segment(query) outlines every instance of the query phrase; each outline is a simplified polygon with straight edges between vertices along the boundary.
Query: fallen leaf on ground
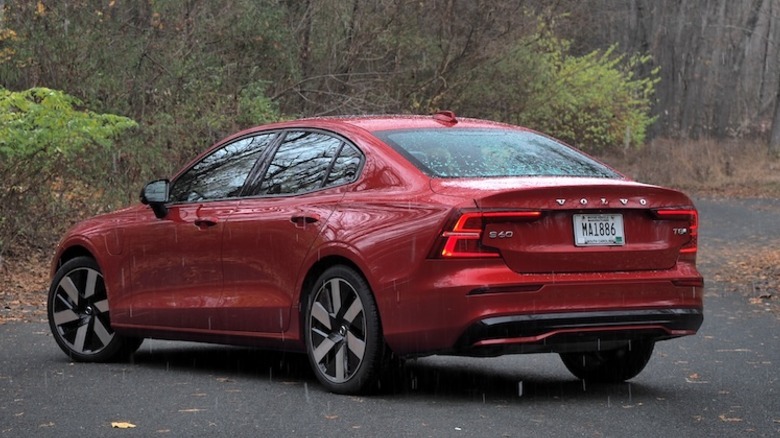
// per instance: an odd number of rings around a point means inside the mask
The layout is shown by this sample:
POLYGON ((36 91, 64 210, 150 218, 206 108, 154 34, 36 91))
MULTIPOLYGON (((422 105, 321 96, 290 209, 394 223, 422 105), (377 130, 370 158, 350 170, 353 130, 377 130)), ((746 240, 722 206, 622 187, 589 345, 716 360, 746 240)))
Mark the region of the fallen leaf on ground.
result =
POLYGON ((137 425, 127 422, 111 422, 112 429, 113 428, 126 429, 131 428, 135 428, 136 426, 137 425))

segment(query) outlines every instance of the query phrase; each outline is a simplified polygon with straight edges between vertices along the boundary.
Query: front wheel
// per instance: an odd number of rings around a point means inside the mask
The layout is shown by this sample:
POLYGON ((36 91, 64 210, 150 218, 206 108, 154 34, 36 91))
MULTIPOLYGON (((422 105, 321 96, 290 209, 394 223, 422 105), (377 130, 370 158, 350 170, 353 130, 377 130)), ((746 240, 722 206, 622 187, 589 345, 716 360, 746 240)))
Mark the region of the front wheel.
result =
POLYGON ((336 393, 353 394, 367 391, 377 382, 382 362, 383 344, 377 307, 369 287, 364 278, 351 268, 344 266, 335 266, 328 269, 318 278, 309 296, 305 311, 305 344, 310 363, 319 381, 329 390, 336 393))
POLYGON ((640 373, 649 361, 654 348, 654 342, 648 341, 643 342, 632 341, 627 347, 615 350, 580 353, 561 353, 560 356, 564 364, 573 375, 582 380, 603 383, 616 383, 631 379, 640 373))
POLYGON ((101 271, 97 263, 89 257, 78 257, 63 264, 56 273, 50 287, 47 313, 50 327, 56 342, 65 353, 73 359, 79 361, 106 362, 129 356, 140 347, 142 339, 121 336, 115 333, 111 327, 107 292, 101 271))

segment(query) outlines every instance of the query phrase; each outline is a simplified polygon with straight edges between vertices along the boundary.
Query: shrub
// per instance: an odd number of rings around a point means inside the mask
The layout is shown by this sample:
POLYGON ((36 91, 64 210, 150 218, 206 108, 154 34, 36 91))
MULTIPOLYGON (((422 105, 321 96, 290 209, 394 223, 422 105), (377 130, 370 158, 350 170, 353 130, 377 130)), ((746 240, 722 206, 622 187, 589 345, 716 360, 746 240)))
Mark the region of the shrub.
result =
POLYGON ((534 103, 523 116, 525 123, 551 133, 561 139, 591 152, 597 153, 616 148, 621 145, 639 147, 644 143, 647 128, 655 119, 650 113, 654 88, 658 81, 658 70, 653 70, 648 78, 638 78, 632 73, 636 67, 649 61, 649 57, 636 55, 629 58, 614 55, 614 46, 604 52, 596 51, 580 57, 566 55, 565 45, 559 45, 557 49, 542 58, 547 62, 547 79, 544 87, 534 87, 540 92, 534 96, 534 103))
POLYGON ((655 120, 650 114, 654 89, 659 80, 657 68, 646 77, 637 77, 633 72, 650 61, 648 56, 632 56, 616 55, 614 46, 605 51, 595 51, 583 56, 569 55, 569 43, 548 35, 540 34, 519 42, 502 58, 479 69, 475 74, 480 79, 475 87, 464 91, 458 105, 475 109, 475 115, 520 124, 545 132, 592 153, 599 153, 628 146, 639 147, 644 143, 647 128, 655 120))
POLYGON ((38 245, 70 223, 70 213, 86 200, 99 194, 99 189, 90 188, 90 178, 99 178, 98 173, 104 176, 105 169, 90 169, 88 164, 95 161, 85 158, 111 150, 113 140, 124 131, 137 125, 132 119, 109 114, 99 114, 78 108, 82 102, 62 92, 45 88, 34 88, 16 93, 0 87, 0 178, 3 182, 0 186, 0 256, 20 240, 27 238, 29 243, 38 245), (81 198, 73 202, 74 195, 81 198))

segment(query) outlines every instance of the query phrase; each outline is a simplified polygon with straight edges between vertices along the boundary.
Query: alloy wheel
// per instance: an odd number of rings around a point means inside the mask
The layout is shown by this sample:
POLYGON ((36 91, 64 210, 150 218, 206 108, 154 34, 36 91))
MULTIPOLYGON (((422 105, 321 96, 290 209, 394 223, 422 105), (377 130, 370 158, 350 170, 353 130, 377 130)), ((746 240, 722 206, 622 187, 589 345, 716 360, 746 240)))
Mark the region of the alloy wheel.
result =
POLYGON ((322 376, 334 383, 343 383, 350 380, 359 369, 365 356, 367 329, 364 306, 360 296, 354 287, 344 278, 334 277, 323 283, 312 299, 309 322, 311 356, 322 376))

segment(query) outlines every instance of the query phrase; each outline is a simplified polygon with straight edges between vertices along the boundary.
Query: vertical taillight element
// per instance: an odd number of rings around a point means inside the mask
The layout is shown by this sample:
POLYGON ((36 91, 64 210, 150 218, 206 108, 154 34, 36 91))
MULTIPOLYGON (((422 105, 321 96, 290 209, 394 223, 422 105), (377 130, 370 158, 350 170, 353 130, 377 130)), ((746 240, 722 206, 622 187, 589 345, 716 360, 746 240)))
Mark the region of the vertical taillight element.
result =
POLYGON ((482 233, 484 225, 482 217, 482 213, 464 213, 458 219, 450 230, 446 230, 440 235, 444 240, 444 244, 439 256, 445 258, 464 258, 487 257, 498 257, 499 254, 497 250, 487 247, 483 247, 481 243, 482 233))
POLYGON ((673 232, 677 235, 686 235, 690 238, 680 249, 680 254, 696 254, 698 247, 698 212, 694 209, 661 209, 653 211, 657 219, 675 221, 679 221, 681 226, 673 228, 673 232))
POLYGON ((500 256, 497 249, 482 244, 482 240, 484 228, 487 223, 529 221, 541 217, 541 211, 523 211, 519 212, 463 212, 454 223, 442 232, 438 249, 433 255, 438 258, 495 258, 500 256))

